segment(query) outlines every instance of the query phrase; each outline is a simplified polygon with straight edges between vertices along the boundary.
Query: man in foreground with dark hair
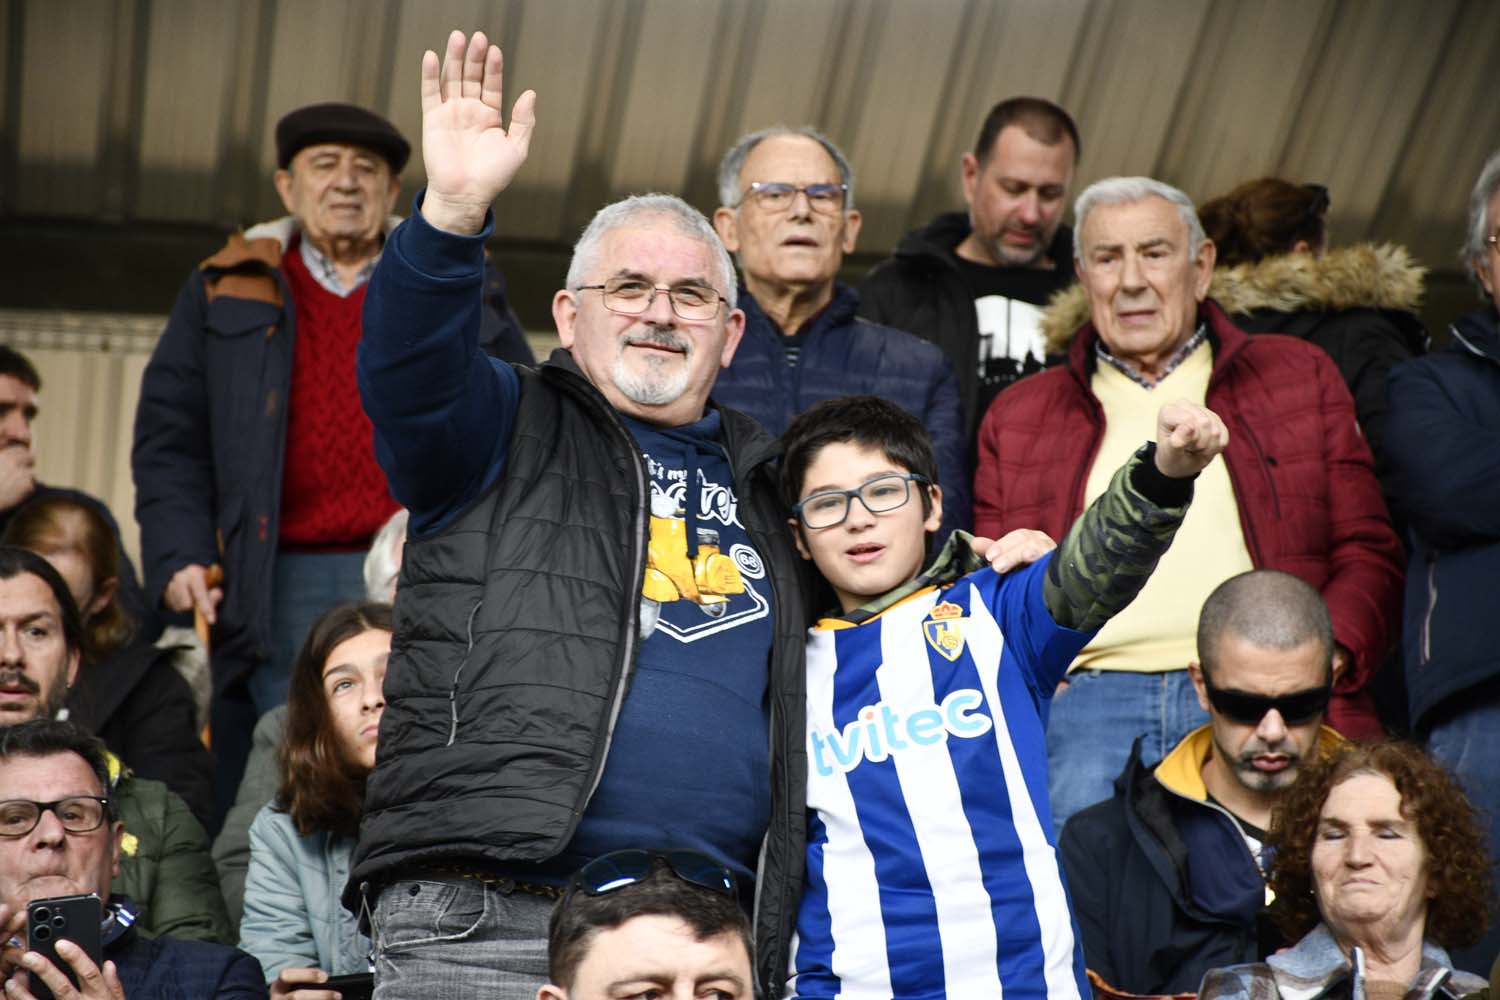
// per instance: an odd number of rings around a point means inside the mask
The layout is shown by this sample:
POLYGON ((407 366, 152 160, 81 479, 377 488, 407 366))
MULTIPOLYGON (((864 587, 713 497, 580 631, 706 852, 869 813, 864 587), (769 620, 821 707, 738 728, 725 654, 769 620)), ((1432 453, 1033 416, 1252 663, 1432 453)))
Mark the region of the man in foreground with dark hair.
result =
POLYGON ((1198 659, 1188 669, 1209 723, 1188 735, 1158 764, 1146 766, 1139 737, 1113 797, 1077 813, 1063 828, 1059 849, 1077 915, 1088 969, 1116 989, 1141 994, 1192 993, 1208 969, 1260 960, 1282 944, 1266 918, 1265 857, 1262 847, 1275 805, 1309 758, 1341 741, 1335 732, 1321 725, 1332 690, 1333 629, 1327 608, 1316 590, 1296 577, 1279 571, 1259 570, 1235 575, 1217 587, 1202 606, 1197 633, 1198 659))
POLYGON ((969 441, 993 397, 1022 376, 1041 369, 1048 358, 1040 324, 1041 310, 1053 293, 1074 282, 1073 232, 1061 222, 1082 146, 1076 125, 1064 109, 1039 97, 1013 97, 995 104, 984 120, 973 150, 962 157, 962 184, 969 211, 941 214, 903 239, 892 256, 875 267, 861 286, 860 314, 878 323, 912 332, 942 347, 956 368, 969 441))
POLYGON ((732 1000, 753 996, 750 929, 731 873, 711 859, 695 852, 627 850, 601 856, 576 873, 550 919, 548 949, 550 982, 538 990, 537 1000, 599 1000, 621 996, 716 997, 732 1000))
POLYGON ((33 1000, 39 979, 57 997, 106 1000, 169 995, 187 1000, 236 1000, 266 996, 260 967, 252 957, 225 946, 164 936, 147 938, 135 925, 139 910, 127 896, 110 894, 119 871, 122 843, 128 836, 111 797, 110 760, 101 742, 70 723, 38 719, 0 731, 0 933, 9 937, 0 951, 0 975, 6 976, 6 997, 33 1000), (51 960, 22 944, 28 904, 36 899, 95 894, 102 903, 101 945, 102 969, 69 939, 56 942, 57 955, 79 980, 75 989, 51 960))

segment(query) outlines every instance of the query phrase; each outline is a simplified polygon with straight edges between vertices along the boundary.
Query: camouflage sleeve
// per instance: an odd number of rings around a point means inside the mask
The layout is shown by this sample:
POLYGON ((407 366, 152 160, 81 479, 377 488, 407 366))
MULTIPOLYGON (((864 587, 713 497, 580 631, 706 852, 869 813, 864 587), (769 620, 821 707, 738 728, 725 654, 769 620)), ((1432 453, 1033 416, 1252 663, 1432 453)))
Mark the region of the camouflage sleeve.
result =
POLYGON ((1156 470, 1153 445, 1147 445, 1115 473, 1106 491, 1093 502, 1069 531, 1049 565, 1043 587, 1045 603, 1057 624, 1080 631, 1095 631, 1134 599, 1171 543, 1192 498, 1192 480, 1171 480, 1156 470))

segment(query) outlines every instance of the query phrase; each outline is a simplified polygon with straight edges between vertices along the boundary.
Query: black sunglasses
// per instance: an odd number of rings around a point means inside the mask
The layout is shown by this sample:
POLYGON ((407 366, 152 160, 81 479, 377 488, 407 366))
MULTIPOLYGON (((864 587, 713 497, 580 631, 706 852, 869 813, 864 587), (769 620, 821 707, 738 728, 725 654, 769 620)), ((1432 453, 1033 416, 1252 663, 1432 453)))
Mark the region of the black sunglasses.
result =
POLYGON ((698 852, 685 850, 653 851, 642 849, 626 849, 605 854, 583 866, 571 877, 563 901, 577 891, 590 896, 601 896, 642 881, 649 877, 658 864, 664 864, 678 879, 727 896, 737 895, 737 886, 733 874, 719 862, 698 852))
POLYGON ((1311 722, 1326 710, 1332 691, 1331 684, 1272 697, 1216 688, 1209 680, 1208 674, 1205 670, 1202 675, 1209 702, 1216 711, 1231 721, 1244 725, 1258 725, 1268 712, 1275 708, 1287 725, 1301 725, 1311 722))

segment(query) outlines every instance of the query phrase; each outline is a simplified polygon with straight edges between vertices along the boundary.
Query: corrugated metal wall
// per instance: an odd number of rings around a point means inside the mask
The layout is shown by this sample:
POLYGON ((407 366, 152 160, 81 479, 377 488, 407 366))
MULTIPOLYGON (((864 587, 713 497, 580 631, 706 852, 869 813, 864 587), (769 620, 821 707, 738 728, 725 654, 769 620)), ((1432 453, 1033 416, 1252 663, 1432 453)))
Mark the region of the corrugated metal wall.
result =
MULTIPOLYGON (((237 225, 281 213, 271 186, 274 122, 288 109, 317 100, 348 99, 383 111, 413 138, 418 132, 417 74, 422 49, 439 48, 451 27, 484 28, 505 46, 509 94, 537 89, 540 121, 529 162, 500 211, 499 239, 542 246, 567 245, 599 204, 629 191, 678 191, 706 210, 715 203, 713 171, 724 148, 740 133, 775 122, 817 124, 849 152, 866 221, 860 250, 880 252, 934 212, 961 205, 957 165, 990 103, 1024 91, 1056 99, 1075 113, 1085 141, 1080 183, 1119 172, 1154 174, 1204 199, 1266 172, 1330 187, 1334 242, 1393 238, 1431 266, 1453 269, 1469 185, 1485 155, 1500 144, 1496 54, 1500 49, 1500 3, 1495 0, 419 0, 0 0, 0 218, 237 225)), ((47 478, 76 483, 110 498, 132 533, 126 457, 135 384, 155 323, 127 320, 129 349, 38 351, 49 382, 38 444, 47 478)), ((0 319, 0 336, 48 321, 0 319)), ((418 156, 404 178, 411 191, 422 183, 418 156)))
MULTIPOLYGON (((1330 186, 1336 239, 1396 238, 1428 262, 1451 267, 1468 183, 1500 137, 1494 56, 1500 37, 1500 4, 1490 0, 500 0, 0 0, 0 79, 5 80, 0 214, 234 224, 274 215, 272 125, 283 112, 311 100, 348 99, 382 110, 414 137, 419 125, 416 80, 421 51, 441 44, 451 26, 483 27, 505 44, 510 91, 538 90, 540 123, 530 160, 502 214, 502 238, 568 242, 599 203, 631 190, 669 189, 711 208, 713 168, 726 145, 744 131, 776 122, 819 124, 848 151, 858 174, 867 250, 888 247, 911 225, 959 201, 957 165, 985 109, 1000 96, 1026 91, 1057 99, 1076 114, 1085 140, 1081 181, 1117 173, 1153 173, 1203 199, 1267 171, 1330 186)), ((421 183, 419 157, 405 178, 412 189, 421 183)))

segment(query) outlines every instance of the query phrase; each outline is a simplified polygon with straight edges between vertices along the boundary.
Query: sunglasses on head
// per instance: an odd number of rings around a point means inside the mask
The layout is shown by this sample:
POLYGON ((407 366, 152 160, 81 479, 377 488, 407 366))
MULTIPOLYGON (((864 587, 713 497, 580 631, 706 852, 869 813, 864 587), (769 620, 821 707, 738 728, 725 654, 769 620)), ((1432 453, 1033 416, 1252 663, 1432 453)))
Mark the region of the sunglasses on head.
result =
POLYGON ((626 849, 603 855, 580 868, 570 879, 564 899, 578 891, 590 896, 601 896, 640 882, 649 877, 658 863, 664 864, 678 879, 730 897, 736 895, 737 887, 733 874, 719 862, 698 852, 685 850, 654 851, 642 849, 626 849))
POLYGON ((1213 686, 1205 670, 1203 678, 1209 702, 1217 713, 1234 722, 1245 725, 1258 725, 1268 712, 1275 709, 1287 725, 1300 725, 1311 722, 1325 711, 1330 700, 1332 691, 1331 684, 1275 696, 1263 696, 1240 691, 1220 689, 1213 686))

